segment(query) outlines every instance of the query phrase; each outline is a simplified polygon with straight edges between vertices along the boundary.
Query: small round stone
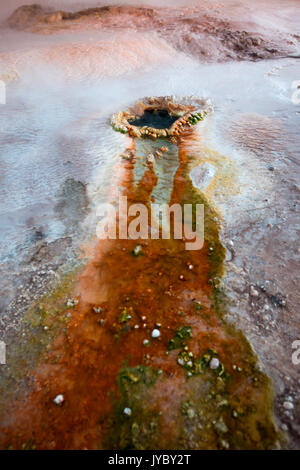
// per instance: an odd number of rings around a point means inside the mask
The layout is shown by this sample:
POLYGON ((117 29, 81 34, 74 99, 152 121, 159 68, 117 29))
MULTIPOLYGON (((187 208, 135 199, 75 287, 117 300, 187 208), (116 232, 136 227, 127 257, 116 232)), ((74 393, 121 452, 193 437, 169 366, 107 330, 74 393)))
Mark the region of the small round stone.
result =
POLYGON ((143 342, 144 345, 147 346, 151 343, 150 342, 148 339, 145 339, 143 342))
POLYGON ((61 405, 64 401, 64 396, 62 394, 58 394, 54 399, 55 400, 53 400, 56 405, 61 405))
POLYGON ((152 332, 152 338, 158 338, 160 335, 160 331, 158 329, 154 329, 152 332))
POLYGON ((283 404, 283 406, 286 410, 290 410, 294 409, 294 407, 293 403, 289 401, 285 401, 283 404))
POLYGON ((123 413, 128 416, 131 416, 132 412, 132 411, 129 407, 125 407, 127 408, 124 408, 123 413))
POLYGON ((217 369, 219 367, 220 363, 219 359, 217 358, 212 358, 210 362, 210 369, 217 369))
POLYGON ((187 410, 187 415, 189 419, 191 419, 195 418, 196 414, 194 409, 190 408, 187 410))
POLYGON ((254 287, 255 286, 250 286, 250 295, 254 297, 256 297, 260 294, 259 293, 254 287))

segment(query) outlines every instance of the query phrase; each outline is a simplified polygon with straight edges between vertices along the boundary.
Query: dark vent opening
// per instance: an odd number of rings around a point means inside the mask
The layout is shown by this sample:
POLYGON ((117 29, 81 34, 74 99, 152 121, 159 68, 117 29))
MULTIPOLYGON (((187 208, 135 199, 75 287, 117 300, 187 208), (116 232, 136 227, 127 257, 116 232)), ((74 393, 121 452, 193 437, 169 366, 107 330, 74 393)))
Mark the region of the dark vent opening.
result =
POLYGON ((167 110, 149 110, 145 109, 144 114, 138 118, 129 120, 129 124, 140 127, 146 126, 158 129, 162 129, 169 128, 178 118, 178 116, 173 116, 169 114, 167 110))

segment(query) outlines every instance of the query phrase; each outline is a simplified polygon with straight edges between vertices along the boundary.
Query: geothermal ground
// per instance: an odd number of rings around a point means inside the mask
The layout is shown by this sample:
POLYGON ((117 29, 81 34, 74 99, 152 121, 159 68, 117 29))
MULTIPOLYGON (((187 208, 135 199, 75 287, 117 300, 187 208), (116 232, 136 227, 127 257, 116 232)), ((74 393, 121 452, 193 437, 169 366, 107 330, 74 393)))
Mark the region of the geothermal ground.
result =
POLYGON ((0 104, 1 182, 0 289, 0 340, 6 343, 6 363, 0 365, 0 448, 5 449, 237 449, 300 448, 299 366, 293 343, 300 339, 298 218, 299 176, 299 115, 300 47, 299 2, 269 2, 171 2, 161 9, 150 1, 145 5, 93 5, 52 2, 52 8, 34 5, 3 12, 0 33, 0 79, 6 86, 6 104, 0 104), (183 240, 122 239, 102 241, 95 236, 100 204, 117 202, 120 196, 150 208, 152 203, 205 204, 203 249, 187 251, 183 240), (212 110, 198 119, 189 116, 200 108, 212 110))

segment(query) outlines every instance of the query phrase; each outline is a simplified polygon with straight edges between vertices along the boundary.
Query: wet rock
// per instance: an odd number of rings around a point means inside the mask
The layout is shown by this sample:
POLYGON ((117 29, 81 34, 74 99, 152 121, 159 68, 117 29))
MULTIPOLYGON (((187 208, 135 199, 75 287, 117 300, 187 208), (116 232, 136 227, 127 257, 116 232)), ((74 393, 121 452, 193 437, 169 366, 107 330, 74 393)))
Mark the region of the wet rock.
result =
POLYGON ((222 433, 224 433, 228 432, 228 428, 224 421, 222 417, 216 422, 215 427, 215 428, 218 432, 222 433))
POLYGON ((153 337, 151 338, 156 338, 160 337, 160 333, 161 334, 159 330, 158 329, 154 329, 152 332, 151 336, 153 337))
POLYGON ((210 362, 210 369, 216 369, 220 366, 220 362, 218 358, 212 358, 210 362))
POLYGON ((151 153, 146 156, 146 161, 149 163, 153 163, 155 159, 154 155, 151 153))
POLYGON ((132 415, 132 411, 131 408, 127 407, 125 407, 123 411, 123 412, 126 416, 130 416, 132 415))
POLYGON ((63 404, 64 400, 65 400, 63 395, 62 394, 58 394, 54 399, 53 401, 57 406, 58 404, 58 406, 63 404))
POLYGON ((230 446, 228 442, 223 439, 220 441, 220 443, 221 447, 225 449, 228 449, 230 446))
POLYGON ((283 407, 287 410, 290 410, 294 409, 294 406, 292 402, 290 401, 286 401, 283 403, 283 407))
POLYGON ((187 417, 190 419, 194 419, 196 416, 195 410, 193 408, 189 408, 187 411, 187 417))
POLYGON ((258 297, 259 293, 254 287, 255 286, 250 286, 250 295, 254 297, 258 297))
POLYGON ((132 251, 133 256, 137 257, 143 253, 142 250, 142 249, 141 245, 137 245, 132 251))

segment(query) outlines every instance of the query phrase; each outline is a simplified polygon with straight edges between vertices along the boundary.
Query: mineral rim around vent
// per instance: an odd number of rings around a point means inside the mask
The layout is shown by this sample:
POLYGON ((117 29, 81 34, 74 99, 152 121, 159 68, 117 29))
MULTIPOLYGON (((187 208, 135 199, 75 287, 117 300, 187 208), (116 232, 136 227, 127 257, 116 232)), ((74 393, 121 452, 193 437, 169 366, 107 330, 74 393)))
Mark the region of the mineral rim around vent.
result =
POLYGON ((206 115, 213 111, 210 101, 201 98, 187 97, 179 99, 173 96, 166 97, 155 97, 145 98, 126 110, 113 115, 111 119, 111 124, 113 129, 122 133, 127 133, 133 137, 151 137, 154 139, 158 138, 175 137, 181 134, 186 128, 191 126, 204 119, 206 115))

